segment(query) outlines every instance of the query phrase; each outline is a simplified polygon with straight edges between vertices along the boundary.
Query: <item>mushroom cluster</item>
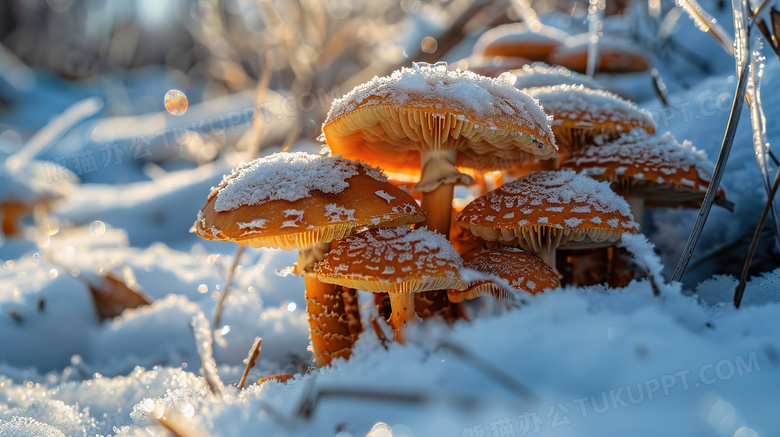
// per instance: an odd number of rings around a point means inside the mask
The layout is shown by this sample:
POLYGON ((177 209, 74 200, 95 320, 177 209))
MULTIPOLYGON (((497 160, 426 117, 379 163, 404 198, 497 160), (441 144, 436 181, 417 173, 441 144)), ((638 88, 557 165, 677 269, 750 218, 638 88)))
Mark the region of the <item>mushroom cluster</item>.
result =
POLYGON ((331 242, 370 228, 401 226, 424 220, 424 214, 409 193, 389 183, 380 171, 363 163, 337 157, 325 157, 298 152, 274 154, 239 166, 212 190, 194 226, 194 231, 201 237, 211 240, 225 240, 253 247, 267 247, 299 251, 294 272, 305 276, 307 308, 314 361, 319 365, 329 364, 334 357, 348 357, 354 340, 354 321, 348 316, 356 313, 345 310, 345 303, 354 296, 345 296, 342 288, 321 282, 309 273, 314 263, 323 259, 331 247, 331 242))
MULTIPOLYGON (((557 251, 597 251, 615 245, 624 234, 639 233, 644 206, 694 206, 708 185, 708 161, 687 143, 680 145, 669 135, 657 136, 652 116, 628 100, 603 90, 597 81, 559 66, 535 63, 493 78, 439 64, 418 63, 360 85, 333 103, 322 127, 323 150, 319 156, 302 153, 278 153, 239 166, 212 190, 193 230, 206 239, 231 241, 241 245, 298 250, 298 261, 291 272, 304 276, 314 363, 325 366, 335 358, 347 358, 362 327, 355 289, 376 293, 377 310, 393 328, 395 341, 404 342, 403 326, 421 317, 466 315, 463 302, 488 294, 502 300, 552 289, 571 281, 572 255, 557 256, 557 251), (455 185, 470 185, 490 179, 495 182, 488 192, 487 182, 465 199, 454 199, 455 185)), ((559 43, 563 36, 539 23, 506 27, 484 35, 475 50, 480 56, 549 61, 564 52, 559 43)))

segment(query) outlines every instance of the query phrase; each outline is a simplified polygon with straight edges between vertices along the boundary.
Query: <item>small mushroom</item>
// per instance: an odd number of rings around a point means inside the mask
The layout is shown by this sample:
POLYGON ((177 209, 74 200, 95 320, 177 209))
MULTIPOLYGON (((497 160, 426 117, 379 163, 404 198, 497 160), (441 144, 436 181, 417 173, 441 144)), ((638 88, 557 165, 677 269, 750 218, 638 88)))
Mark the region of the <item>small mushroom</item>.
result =
MULTIPOLYGON (((596 71, 607 73, 630 73, 648 70, 651 66, 651 57, 637 45, 627 40, 616 38, 603 38, 599 41, 598 50, 598 59, 596 71)), ((560 65, 572 70, 582 73, 586 72, 589 46, 589 34, 580 34, 568 38, 549 58, 549 63, 560 65)))
POLYGON ((9 165, 8 161, 4 161, 0 166, 0 222, 3 234, 8 237, 18 236, 20 232, 18 224, 20 218, 32 212, 37 208, 47 211, 56 200, 66 197, 73 188, 73 183, 78 183, 78 177, 68 169, 52 162, 32 161, 25 163, 23 167, 16 168, 9 165))
POLYGON ((468 287, 465 291, 453 290, 448 290, 448 298, 454 302, 460 302, 466 299, 473 299, 489 293, 500 300, 505 300, 513 290, 520 290, 535 294, 546 289, 554 289, 560 287, 560 281, 556 272, 540 258, 530 253, 520 249, 511 247, 499 247, 473 251, 463 255, 464 267, 496 278, 498 280, 478 280, 470 282, 468 287))
MULTIPOLYGON (((240 165, 212 191, 194 226, 197 235, 210 240, 225 240, 253 247, 270 247, 298 251, 297 273, 304 274, 330 250, 331 242, 367 228, 404 225, 421 221, 425 215, 408 193, 394 186, 375 168, 339 157, 322 157, 299 152, 276 154, 240 165)), ((335 356, 348 356, 353 342, 340 288, 325 284, 310 276, 306 276, 306 300, 315 362, 319 365, 327 364, 335 356)))
POLYGON ((474 54, 485 56, 516 57, 523 58, 533 61, 544 61, 563 44, 569 36, 565 31, 550 26, 546 26, 537 21, 531 26, 521 23, 511 23, 498 26, 491 29, 482 34, 476 43, 474 49, 474 54))
POLYGON ((515 86, 519 89, 534 88, 547 86, 566 85, 581 85, 588 89, 599 90, 604 88, 600 83, 588 76, 573 71, 563 66, 552 66, 542 62, 535 62, 518 69, 509 71, 516 77, 515 86))
POLYGON ((390 323, 394 330, 396 341, 403 341, 401 330, 405 322, 415 319, 414 295, 423 291, 451 289, 464 290, 467 286, 460 278, 459 272, 462 267, 462 259, 443 235, 423 228, 411 229, 405 225, 393 228, 384 228, 365 231, 341 240, 321 262, 316 263, 310 273, 320 281, 377 293, 388 293, 391 305, 390 323))
POLYGON ((555 269, 555 249, 559 247, 575 248, 579 247, 608 246, 618 241, 622 233, 637 233, 638 225, 634 223, 627 202, 611 190, 607 184, 571 171, 556 171, 543 173, 535 173, 507 184, 472 201, 457 217, 459 225, 467 228, 478 237, 505 245, 513 245, 534 253, 555 269))
POLYGON ((558 85, 550 87, 528 88, 523 90, 538 100, 546 112, 553 116, 552 128, 559 148, 559 161, 584 146, 593 143, 596 137, 613 139, 636 128, 640 128, 651 134, 655 132, 656 124, 649 112, 639 108, 633 103, 609 92, 586 88, 580 85, 558 85))
MULTIPOLYGON (((707 157, 704 152, 693 147, 689 141, 679 144, 672 134, 652 135, 641 129, 635 129, 615 140, 609 141, 598 141, 596 145, 584 148, 562 163, 563 168, 580 172, 598 180, 610 182, 613 190, 626 199, 631 206, 634 217, 641 228, 645 208, 699 208, 710 183, 710 179, 714 165, 707 157)), ((716 195, 725 200, 725 191, 720 187, 716 195)))

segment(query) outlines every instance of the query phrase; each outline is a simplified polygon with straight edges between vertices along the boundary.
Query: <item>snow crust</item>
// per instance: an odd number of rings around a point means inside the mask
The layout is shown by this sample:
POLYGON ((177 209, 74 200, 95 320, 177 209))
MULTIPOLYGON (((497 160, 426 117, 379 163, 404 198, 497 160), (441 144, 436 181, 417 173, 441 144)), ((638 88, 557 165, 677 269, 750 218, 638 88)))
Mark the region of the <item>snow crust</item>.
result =
MULTIPOLYGON (((486 207, 490 210, 503 213, 516 210, 520 210, 524 215, 528 215, 536 211, 541 212, 548 211, 552 208, 560 208, 561 211, 571 209, 572 213, 577 214, 584 210, 582 204, 588 205, 596 211, 603 213, 612 213, 616 212, 631 221, 633 220, 628 203, 610 189, 608 183, 597 181, 587 176, 567 170, 552 172, 538 172, 504 185, 496 192, 491 192, 484 196, 486 207), (576 202, 580 208, 570 208, 569 205, 576 202)), ((474 212, 470 215, 464 210, 458 217, 459 221, 471 221, 477 218, 478 213, 474 212)), ((573 226, 582 222, 572 222, 573 226)), ((590 211, 582 213, 587 215, 590 211)), ((539 219, 541 223, 544 216, 539 219)))
POLYGON ((344 159, 339 156, 333 157, 326 157, 299 152, 279 153, 241 164, 225 177, 220 185, 213 188, 210 196, 216 195, 215 211, 233 210, 245 205, 258 206, 269 201, 279 200, 294 201, 308 197, 313 190, 328 194, 340 193, 349 186, 348 179, 359 174, 360 170, 379 181, 388 181, 378 170, 365 164, 344 159))
POLYGON ((554 115, 555 120, 568 119, 578 121, 584 124, 592 125, 610 122, 615 123, 626 122, 630 120, 640 120, 655 128, 655 123, 650 113, 643 109, 638 108, 636 104, 607 91, 587 88, 582 85, 557 85, 525 89, 529 95, 539 100, 539 102, 546 111, 554 115))
MULTIPOLYGON (((515 124, 519 119, 525 125, 537 127, 548 138, 552 139, 552 133, 549 128, 550 120, 535 100, 514 87, 515 77, 510 73, 505 73, 496 78, 489 78, 478 75, 470 71, 448 70, 446 64, 437 64, 415 63, 412 68, 405 67, 387 76, 374 78, 370 81, 355 88, 340 99, 336 99, 333 103, 324 124, 327 124, 349 113, 357 107, 383 104, 437 109, 450 111, 455 110, 478 116, 480 120, 491 120, 491 124, 502 122, 515 124)), ((468 120, 476 124, 478 120, 468 120)))
POLYGON ((542 62, 536 62, 526 65, 519 69, 510 71, 516 76, 515 86, 520 89, 561 85, 581 85, 590 89, 603 89, 603 86, 595 80, 585 75, 572 71, 565 67, 559 66, 552 66, 542 62))

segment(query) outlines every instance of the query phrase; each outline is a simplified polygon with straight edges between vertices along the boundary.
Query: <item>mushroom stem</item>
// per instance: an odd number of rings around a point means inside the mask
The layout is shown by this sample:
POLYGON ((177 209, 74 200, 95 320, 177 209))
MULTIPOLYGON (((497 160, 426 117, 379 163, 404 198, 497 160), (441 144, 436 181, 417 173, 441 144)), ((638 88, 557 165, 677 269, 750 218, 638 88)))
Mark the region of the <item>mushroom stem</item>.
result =
POLYGON ((535 254, 540 258, 553 269, 556 273, 560 275, 560 274, 556 267, 556 247, 552 246, 543 247, 535 254))
POLYGON ((340 286, 324 283, 311 275, 304 278, 306 288, 305 292, 310 333, 314 363, 318 366, 328 365, 336 357, 349 358, 353 344, 353 340, 345 314, 344 301, 342 297, 340 286))
MULTIPOLYGON (((312 276, 305 276, 305 295, 314 363, 321 367, 329 364, 335 358, 341 357, 348 358, 355 340, 354 331, 355 327, 350 327, 350 317, 348 317, 342 287, 324 283, 312 276)), ((298 251, 298 261, 296 265, 296 273, 303 274, 308 271, 314 263, 323 260, 332 247, 330 242, 320 242, 298 251)), ((357 323, 360 324, 359 313, 357 323)))
POLYGON ((415 316, 414 305, 414 297, 415 293, 411 292, 392 292, 389 293, 391 305, 391 315, 389 321, 394 331, 394 340, 403 344, 404 340, 402 332, 403 326, 407 321, 413 320, 415 316))
POLYGON ((296 265, 295 272, 299 274, 305 274, 315 263, 324 259, 326 254, 330 251, 331 246, 331 242, 319 242, 305 248, 298 249, 298 259, 296 265))
POLYGON ((452 210, 452 204, 454 185, 459 182, 469 185, 475 182, 473 178, 458 171, 455 165, 457 150, 436 150, 434 151, 421 151, 421 175, 420 182, 414 186, 414 190, 423 192, 421 205, 427 216, 425 221, 420 224, 447 236, 449 233, 452 210))
POLYGON ((640 232, 643 228, 644 205, 645 203, 643 197, 633 196, 626 196, 626 199, 630 206, 631 211, 635 221, 639 226, 640 232))
POLYGON ((344 304, 346 319, 349 330, 352 336, 353 342, 357 340, 363 329, 360 316, 360 308, 359 306, 357 290, 352 288, 342 286, 342 297, 344 304))
POLYGON ((422 197, 421 206, 426 213, 426 219, 415 227, 427 226, 431 230, 438 232, 449 238, 452 214, 452 201, 454 190, 454 184, 443 184, 431 192, 423 193, 422 197))

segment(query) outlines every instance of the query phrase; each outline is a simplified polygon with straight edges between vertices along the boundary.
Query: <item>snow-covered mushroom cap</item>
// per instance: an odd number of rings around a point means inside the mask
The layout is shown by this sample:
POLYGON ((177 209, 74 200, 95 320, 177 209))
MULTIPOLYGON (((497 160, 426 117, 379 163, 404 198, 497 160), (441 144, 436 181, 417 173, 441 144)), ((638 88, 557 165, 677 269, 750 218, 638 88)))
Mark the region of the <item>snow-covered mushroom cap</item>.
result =
POLYGON ((473 251, 463 255, 464 267, 495 278, 495 281, 487 280, 474 280, 469 283, 469 288, 463 291, 448 290, 448 296, 451 302, 459 302, 465 299, 473 299, 486 294, 491 294, 499 299, 505 299, 512 290, 521 290, 534 294, 547 289, 552 289, 560 287, 560 281, 557 273, 539 257, 521 249, 510 247, 499 247, 473 251))
POLYGON ((312 272, 320 281, 373 292, 402 293, 414 293, 431 290, 450 289, 464 290, 467 286, 461 279, 459 273, 462 267, 462 259, 445 237, 435 232, 422 228, 412 230, 405 225, 400 227, 375 229, 359 233, 339 241, 323 260, 314 265, 312 272))
POLYGON ((628 203, 610 189, 609 184, 571 171, 554 171, 556 172, 535 173, 507 184, 472 201, 457 217, 459 225, 470 229, 473 234, 487 240, 517 245, 526 250, 536 252, 558 247, 567 248, 606 246, 616 242, 623 233, 636 233, 638 228, 632 217, 628 203))
POLYGON ((587 88, 596 90, 603 89, 603 86, 593 79, 585 75, 573 71, 565 67, 559 66, 551 66, 542 62, 536 62, 510 72, 516 76, 515 86, 520 89, 561 85, 581 85, 587 88))
POLYGON ((655 132, 656 125, 649 111, 639 108, 633 103, 607 91, 586 88, 580 85, 558 85, 549 87, 529 88, 525 90, 529 95, 539 100, 545 111, 553 116, 552 128, 560 147, 572 151, 593 141, 596 136, 615 138, 635 128, 641 128, 651 134, 655 132))
MULTIPOLYGON (((603 38, 599 41, 598 50, 598 63, 596 68, 597 72, 614 73, 628 73, 648 70, 651 65, 651 58, 646 52, 632 42, 615 38, 603 38)), ((549 58, 549 63, 560 65, 579 72, 585 72, 587 67, 588 45, 589 34, 580 34, 568 38, 549 58)))
POLYGON ((448 71, 446 65, 415 64, 413 68, 404 68, 384 77, 378 77, 354 89, 342 98, 334 101, 323 127, 324 137, 331 152, 352 159, 359 159, 395 172, 402 172, 421 168, 421 152, 457 151, 456 165, 468 165, 475 155, 490 154, 500 159, 543 159, 555 156, 556 149, 549 119, 535 100, 514 87, 514 76, 508 73, 492 80, 469 71, 448 71))
MULTIPOLYGON (((698 208, 709 186, 714 164, 708 160, 705 152, 694 148, 688 140, 681 144, 668 132, 661 136, 651 135, 638 128, 615 140, 601 143, 581 150, 561 165, 565 168, 580 172, 597 179, 616 183, 619 192, 638 196, 644 198, 647 207, 656 207, 673 206, 698 208)), ((725 192, 721 187, 718 192, 718 196, 725 197, 725 192)))
POLYGON ((562 30, 553 27, 541 25, 541 23, 536 23, 536 29, 531 29, 523 23, 510 23, 495 27, 483 33, 475 44, 474 53, 486 56, 521 57, 535 61, 545 60, 549 56, 570 36, 562 30))
POLYGON ((199 213, 194 229, 201 237, 212 240, 227 240, 254 247, 273 247, 291 250, 303 248, 341 238, 359 229, 383 226, 395 226, 423 221, 424 214, 409 193, 390 184, 378 170, 360 162, 351 161, 338 157, 323 157, 297 152, 275 154, 240 165, 217 186, 212 189, 205 207, 199 213))

